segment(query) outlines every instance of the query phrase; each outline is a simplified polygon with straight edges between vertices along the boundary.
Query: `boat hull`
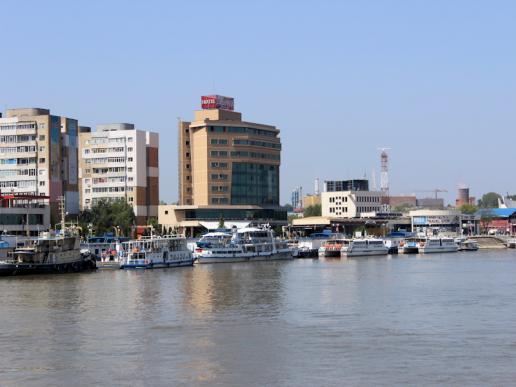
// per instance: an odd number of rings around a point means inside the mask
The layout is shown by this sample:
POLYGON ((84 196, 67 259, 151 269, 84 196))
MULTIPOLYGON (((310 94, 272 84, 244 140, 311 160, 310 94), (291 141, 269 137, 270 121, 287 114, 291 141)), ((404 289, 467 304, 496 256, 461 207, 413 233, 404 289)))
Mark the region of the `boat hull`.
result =
POLYGON ((387 255, 388 253, 388 249, 386 249, 382 251, 357 251, 345 252, 341 252, 342 255, 348 257, 370 256, 380 256, 387 255))
POLYGON ((224 263, 247 262, 263 261, 284 260, 289 260, 294 258, 291 251, 282 252, 275 254, 262 255, 226 256, 209 255, 205 256, 197 256, 197 263, 201 264, 212 263, 224 263))
POLYGON ((340 250, 330 250, 326 249, 324 252, 324 256, 327 257, 340 257, 341 255, 341 254, 340 250))
POLYGON ((22 275, 45 274, 75 273, 79 272, 96 270, 96 266, 94 260, 79 260, 77 261, 58 264, 40 264, 18 263, 19 264, 11 263, 0 264, 0 276, 15 276, 22 275))
POLYGON ((445 247, 420 247, 419 252, 424 254, 433 253, 448 253, 457 252, 458 248, 453 246, 445 247))
POLYGON ((150 269, 171 268, 176 267, 193 266, 194 262, 194 258, 187 260, 176 261, 162 262, 157 262, 145 264, 146 263, 140 264, 138 263, 134 264, 130 264, 124 263, 119 266, 120 269, 150 269))

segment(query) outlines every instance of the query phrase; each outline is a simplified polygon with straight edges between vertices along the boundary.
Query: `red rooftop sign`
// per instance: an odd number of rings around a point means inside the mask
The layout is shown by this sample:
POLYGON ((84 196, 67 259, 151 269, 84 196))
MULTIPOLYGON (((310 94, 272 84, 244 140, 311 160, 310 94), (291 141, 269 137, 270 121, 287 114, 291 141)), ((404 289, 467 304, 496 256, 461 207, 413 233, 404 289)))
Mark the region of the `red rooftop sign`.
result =
POLYGON ((201 105, 202 109, 218 109, 234 111, 234 98, 217 95, 209 95, 207 96, 201 96, 201 105))

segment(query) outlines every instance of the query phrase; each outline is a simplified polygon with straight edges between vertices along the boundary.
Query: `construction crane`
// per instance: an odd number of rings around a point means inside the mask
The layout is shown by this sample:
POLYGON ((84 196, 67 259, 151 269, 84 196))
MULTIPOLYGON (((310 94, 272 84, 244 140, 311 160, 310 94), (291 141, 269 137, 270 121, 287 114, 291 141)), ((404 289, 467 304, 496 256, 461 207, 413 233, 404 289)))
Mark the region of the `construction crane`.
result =
POLYGON ((428 190, 417 190, 414 192, 433 192, 435 196, 435 199, 438 199, 438 193, 445 193, 449 192, 445 189, 441 189, 437 188, 436 189, 428 190))

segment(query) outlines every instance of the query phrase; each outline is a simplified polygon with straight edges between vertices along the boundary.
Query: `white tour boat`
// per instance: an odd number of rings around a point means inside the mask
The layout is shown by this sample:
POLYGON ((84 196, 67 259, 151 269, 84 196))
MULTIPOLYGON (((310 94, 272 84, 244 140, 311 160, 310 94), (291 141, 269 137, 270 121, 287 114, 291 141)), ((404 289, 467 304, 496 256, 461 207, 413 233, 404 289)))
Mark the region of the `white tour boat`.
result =
POLYGON ((349 244, 345 245, 341 248, 341 256, 353 257, 358 256, 366 256, 383 255, 387 255, 389 249, 384 243, 382 239, 372 239, 353 239, 349 244))
POLYGON ((421 242, 420 241, 419 253, 438 253, 455 252, 459 249, 453 238, 439 237, 430 237, 421 242))
MULTIPOLYGON (((221 238, 220 243, 209 245, 199 245, 196 249, 196 257, 198 263, 216 263, 233 262, 254 261, 275 260, 292 259, 296 252, 288 246, 288 243, 275 237, 273 230, 253 227, 236 229, 229 240, 226 238, 221 238)), ((202 237, 199 242, 203 241, 202 237)))
POLYGON ((159 236, 143 237, 138 240, 132 240, 121 244, 121 249, 119 252, 121 258, 120 269, 148 269, 187 266, 192 266, 194 261, 191 251, 187 247, 186 238, 174 235, 167 235, 165 236, 159 236))
POLYGON ((464 239, 466 240, 461 240, 458 245, 458 250, 461 251, 477 251, 479 248, 477 241, 476 241, 473 239, 464 239))

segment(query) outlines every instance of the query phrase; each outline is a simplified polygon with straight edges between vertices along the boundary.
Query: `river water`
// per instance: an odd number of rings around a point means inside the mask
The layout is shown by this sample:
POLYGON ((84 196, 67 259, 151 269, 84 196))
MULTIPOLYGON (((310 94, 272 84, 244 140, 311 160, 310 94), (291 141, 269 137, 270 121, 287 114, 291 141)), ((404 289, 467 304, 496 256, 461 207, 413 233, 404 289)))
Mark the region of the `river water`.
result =
POLYGON ((205 265, 188 268, 147 271, 103 271, 92 273, 0 279, 0 386, 82 386, 109 385, 136 386, 207 385, 234 386, 431 385, 516 385, 516 251, 504 250, 421 256, 396 256, 389 258, 330 259, 205 265))

